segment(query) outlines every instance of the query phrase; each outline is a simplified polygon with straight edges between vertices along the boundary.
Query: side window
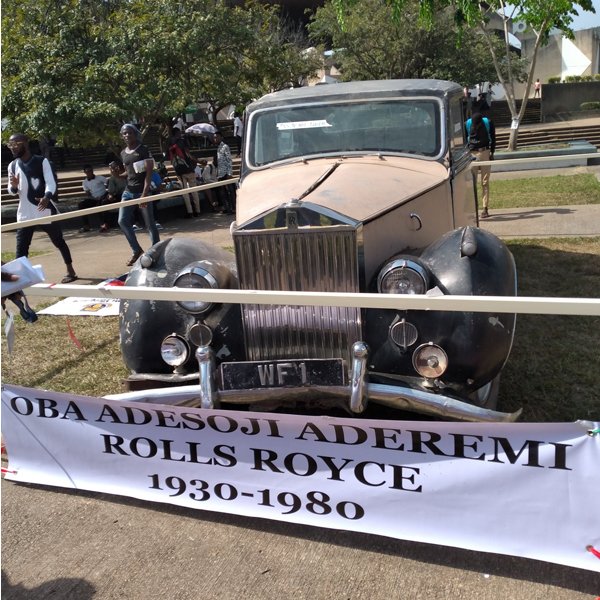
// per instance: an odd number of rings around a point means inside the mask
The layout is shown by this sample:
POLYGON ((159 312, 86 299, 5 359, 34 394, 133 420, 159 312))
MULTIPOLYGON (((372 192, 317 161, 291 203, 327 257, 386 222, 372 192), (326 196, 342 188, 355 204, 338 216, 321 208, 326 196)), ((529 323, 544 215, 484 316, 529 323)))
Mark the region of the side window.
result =
POLYGON ((459 96, 455 96, 450 103, 450 131, 449 133, 450 137, 451 149, 453 153, 459 151, 464 151, 464 147, 466 143, 465 136, 465 130, 462 103, 462 98, 459 96))

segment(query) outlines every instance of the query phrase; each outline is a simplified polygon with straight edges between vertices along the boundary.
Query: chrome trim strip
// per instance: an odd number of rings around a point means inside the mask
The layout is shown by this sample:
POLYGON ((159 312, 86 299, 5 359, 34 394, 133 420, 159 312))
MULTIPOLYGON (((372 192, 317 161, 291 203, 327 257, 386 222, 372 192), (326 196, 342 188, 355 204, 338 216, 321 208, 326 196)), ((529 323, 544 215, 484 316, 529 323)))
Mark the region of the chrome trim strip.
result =
MULTIPOLYGON (((520 417, 521 409, 513 413, 506 413, 483 408, 452 398, 442 395, 400 386, 367 383, 365 387, 366 395, 372 402, 397 409, 467 422, 514 422, 520 417)), ((318 400, 338 405, 339 399, 345 399, 347 403, 351 393, 351 386, 340 386, 330 387, 318 386, 311 388, 304 387, 296 388, 271 388, 237 391, 220 391, 216 393, 216 399, 221 402, 233 404, 273 404, 278 402, 281 406, 294 401, 318 400)), ((191 398, 192 385, 182 388, 160 388, 110 396, 109 399, 133 401, 149 401, 168 404, 177 404, 173 401, 176 397, 180 402, 191 398)))
POLYGON ((196 349, 195 355, 199 365, 199 385, 200 407, 206 409, 219 408, 218 396, 215 375, 216 370, 214 352, 209 346, 202 346, 196 349))
POLYGON ((356 342, 352 348, 352 354, 353 358, 351 376, 350 409, 353 413, 362 413, 366 408, 368 400, 366 393, 366 382, 365 378, 367 373, 368 346, 363 342, 356 342))

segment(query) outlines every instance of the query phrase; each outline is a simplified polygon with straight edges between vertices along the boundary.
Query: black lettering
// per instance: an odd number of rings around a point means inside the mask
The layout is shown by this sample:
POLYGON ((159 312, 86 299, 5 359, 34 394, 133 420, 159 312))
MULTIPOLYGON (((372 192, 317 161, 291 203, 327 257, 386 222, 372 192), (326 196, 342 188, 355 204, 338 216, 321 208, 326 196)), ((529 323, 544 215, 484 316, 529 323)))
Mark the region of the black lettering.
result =
POLYGON ((30 416, 33 412, 33 403, 28 398, 24 397, 15 396, 10 399, 10 404, 13 411, 14 412, 23 416, 30 416), (19 406, 24 403, 24 408, 19 406), (18 404, 17 401, 24 401, 18 404))
POLYGON ((162 445, 162 455, 161 460, 166 460, 178 462, 185 462, 187 458, 183 455, 181 455, 177 458, 174 458, 172 454, 172 444, 175 442, 172 440, 168 440, 160 439, 159 441, 162 445))
POLYGON ((143 437, 132 438, 129 444, 131 450, 137 457, 142 458, 151 458, 157 455, 158 451, 158 447, 156 443, 151 439, 143 437), (145 453, 141 452, 145 450, 145 453))
POLYGON ((214 459, 214 464, 218 466, 227 467, 232 467, 237 464, 237 460, 235 457, 235 449, 233 446, 223 445, 218 445, 214 447, 214 453, 217 458, 214 459), (218 458, 224 459, 221 463, 218 458))
POLYGON ((411 452, 426 454, 426 451, 422 449, 422 445, 426 447, 430 453, 439 456, 449 456, 434 444, 441 440, 441 435, 434 432, 412 430, 410 431, 412 444, 411 452), (423 439, 426 435, 430 439, 423 439))
POLYGON ((64 419, 69 419, 69 415, 72 411, 76 417, 74 420, 80 420, 87 421, 83 414, 77 405, 71 400, 68 404, 67 408, 61 418, 64 419))
POLYGON ((221 433, 230 433, 236 431, 238 425, 236 421, 228 416, 222 415, 210 415, 207 419, 207 424, 214 430, 221 433), (225 422, 226 428, 221 430, 218 425, 218 419, 225 422))
POLYGON ((103 405, 102 411, 99 417, 95 422, 104 422, 104 417, 107 416, 111 418, 111 422, 114 423, 122 424, 122 422, 118 416, 115 410, 109 405, 103 405))
POLYGON ((302 453, 293 453, 288 455, 284 459, 284 466, 289 472, 295 475, 304 477, 313 475, 317 470, 317 462, 312 456, 302 453), (302 465, 301 471, 298 466, 294 464, 296 457, 301 457, 300 462, 305 461, 306 465, 302 465))
POLYGON ((211 460, 203 461, 199 460, 199 456, 198 449, 202 444, 198 442, 186 442, 189 450, 189 462, 199 464, 211 464, 211 460))
POLYGON ((151 413, 144 409, 136 407, 131 407, 125 406, 125 412, 127 416, 128 421, 127 419, 126 423, 132 425, 144 425, 149 423, 152 421, 152 417, 151 413), (136 415, 140 416, 142 420, 136 420, 136 415))
POLYGON ((393 465, 389 465, 393 471, 393 482, 389 489, 395 489, 405 491, 418 492, 422 492, 422 486, 414 487, 413 488, 405 487, 404 482, 405 480, 414 485, 415 481, 415 473, 417 476, 420 472, 420 469, 406 466, 391 464, 393 465), (407 470, 415 472, 412 474, 407 476, 403 473, 407 470))
POLYGON ((371 461, 364 461, 355 465, 354 471, 356 479, 361 483, 368 486, 374 487, 378 487, 384 485, 385 481, 382 481, 378 483, 374 483, 367 481, 365 474, 366 467, 370 465, 374 465, 380 468, 383 473, 385 473, 385 464, 378 463, 371 461))
POLYGON ((554 456, 555 456, 554 465, 548 468, 554 469, 569 470, 573 469, 568 468, 566 464, 566 455, 567 449, 573 446, 569 444, 553 443, 549 444, 555 447, 555 451, 554 456))
POLYGON ((153 410, 157 417, 157 426, 161 427, 172 428, 181 428, 182 424, 178 421, 175 420, 175 413, 171 411, 157 410, 153 410), (174 422, 176 424, 170 424, 174 422))
POLYGON ((182 425, 183 429, 195 430, 196 431, 202 430, 205 426, 204 422, 200 416, 193 413, 181 413, 180 417, 183 421, 182 425), (196 426, 189 425, 188 422, 194 425, 196 426))
POLYGON ((322 431, 321 431, 317 425, 309 422, 304 426, 299 436, 294 439, 297 439, 306 441, 305 434, 311 434, 315 437, 313 441, 325 442, 329 441, 322 431))
POLYGON ((55 418, 59 416, 59 412, 56 408, 57 402, 51 399, 37 398, 38 402, 38 416, 44 418, 55 418))
POLYGON ((500 460, 499 455, 500 451, 499 447, 500 447, 511 464, 515 464, 517 460, 523 452, 527 451, 527 462, 522 465, 543 468, 539 461, 539 449, 542 442, 533 440, 526 440, 521 448, 518 452, 515 452, 512 447, 509 440, 506 438, 495 437, 491 436, 491 439, 494 440, 494 458, 488 462, 494 462, 503 463, 504 461, 500 460))
POLYGON ((100 434, 104 441, 104 448, 103 453, 113 454, 118 453, 124 456, 129 456, 129 454, 121 447, 124 442, 124 438, 120 436, 105 434, 100 434), (114 449, 117 452, 113 452, 114 449))
POLYGON ((465 452, 465 448, 470 448, 477 452, 477 448, 478 442, 483 442, 483 437, 474 435, 464 434, 450 434, 454 439, 454 456, 460 458, 465 458, 475 460, 485 460, 485 453, 478 454, 477 456, 467 456, 465 452), (466 443, 465 438, 469 438, 469 437, 475 440, 471 443, 466 443))
POLYGON ((245 435, 256 435, 261 432, 261 423, 266 422, 269 427, 268 437, 276 437, 281 438, 280 431, 279 433, 278 425, 276 420, 268 419, 258 419, 251 417, 247 419, 250 423, 251 427, 242 426, 239 431, 245 435))
POLYGON ((254 465, 251 469, 262 471, 267 470, 263 467, 266 466, 273 472, 282 473, 284 472, 275 465, 274 462, 278 457, 276 452, 271 450, 263 449, 251 448, 254 456, 254 465))
POLYGON ((371 447, 378 448, 404 451, 404 443, 396 444, 398 435, 401 435, 401 430, 397 429, 375 427, 371 429, 375 432, 375 444, 371 447), (393 444, 388 445, 386 441, 390 440, 393 444))
POLYGON ((352 425, 334 424, 333 427, 336 435, 335 438, 335 442, 339 444, 350 445, 356 445, 363 444, 367 439, 367 434, 364 430, 352 425), (347 439, 345 431, 351 430, 355 435, 353 442, 352 440, 347 439))
POLYGON ((353 462, 351 459, 343 458, 344 463, 338 467, 335 463, 335 458, 327 456, 318 456, 326 465, 331 471, 331 475, 328 479, 339 481, 344 481, 341 477, 341 472, 348 464, 353 462))

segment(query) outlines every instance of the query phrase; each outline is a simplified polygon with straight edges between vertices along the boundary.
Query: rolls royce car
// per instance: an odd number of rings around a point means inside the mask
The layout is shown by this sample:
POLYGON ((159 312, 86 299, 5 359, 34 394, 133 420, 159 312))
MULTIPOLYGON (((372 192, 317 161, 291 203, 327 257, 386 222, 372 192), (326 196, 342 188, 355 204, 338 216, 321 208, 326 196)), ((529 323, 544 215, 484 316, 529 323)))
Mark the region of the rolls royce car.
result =
POLYGON ((400 301, 402 295, 515 296, 516 274, 514 259, 502 240, 478 227, 477 197, 465 135, 461 86, 439 80, 393 80, 342 83, 292 89, 269 94, 248 106, 235 220, 231 228, 233 253, 195 240, 177 237, 160 242, 141 257, 128 276, 126 285, 138 286, 397 295, 397 309, 193 301, 122 300, 120 319, 121 345, 131 389, 177 385, 205 408, 244 405, 270 410, 302 405, 312 407, 344 406, 350 413, 363 414, 369 403, 452 419, 475 421, 512 421, 519 415, 495 410, 499 377, 511 350, 516 319, 514 314, 404 309, 400 301))

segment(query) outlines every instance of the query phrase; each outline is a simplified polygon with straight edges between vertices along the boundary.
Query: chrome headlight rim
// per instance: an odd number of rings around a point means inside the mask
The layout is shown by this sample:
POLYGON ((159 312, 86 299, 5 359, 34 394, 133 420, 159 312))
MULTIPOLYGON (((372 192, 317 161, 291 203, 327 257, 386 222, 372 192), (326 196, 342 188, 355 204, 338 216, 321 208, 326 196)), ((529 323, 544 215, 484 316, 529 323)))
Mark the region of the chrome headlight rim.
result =
MULTIPOLYGON (((217 289, 219 286, 217 279, 205 268, 197 264, 193 263, 178 273, 173 283, 173 287, 181 287, 187 289, 194 289, 194 286, 183 286, 177 284, 185 277, 197 277, 206 282, 209 286, 198 286, 198 289, 217 289)), ((209 311, 213 306, 213 302, 193 301, 177 301, 177 304, 185 311, 192 314, 202 314, 209 311)))
POLYGON ((404 293, 409 294, 422 295, 426 293, 429 288, 429 274, 426 268, 414 260, 409 258, 397 258, 386 264, 381 270, 377 278, 377 289, 379 293, 394 294, 404 294, 400 292, 385 291, 384 284, 386 278, 392 275, 395 271, 408 269, 417 275, 421 283, 422 291, 414 292, 404 292, 404 293))
POLYGON ((188 361, 191 355, 191 349, 187 340, 179 334, 174 333, 165 337, 162 341, 160 347, 160 352, 162 360, 168 365, 175 368, 180 367, 188 361))

